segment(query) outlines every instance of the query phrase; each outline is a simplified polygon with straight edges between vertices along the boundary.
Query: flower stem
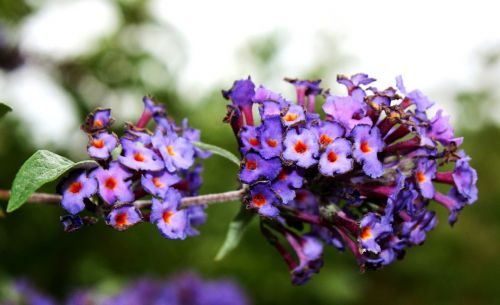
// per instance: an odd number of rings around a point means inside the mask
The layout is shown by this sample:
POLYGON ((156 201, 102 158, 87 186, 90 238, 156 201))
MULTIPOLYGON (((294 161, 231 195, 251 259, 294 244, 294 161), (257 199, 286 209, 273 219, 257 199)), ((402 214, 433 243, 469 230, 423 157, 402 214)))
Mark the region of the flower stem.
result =
MULTIPOLYGON (((28 198, 27 202, 37 204, 56 204, 60 203, 61 199, 61 196, 56 194, 40 193, 34 193, 28 198)), ((10 198, 11 192, 8 190, 0 190, 0 200, 7 200, 10 198)))
MULTIPOLYGON (((181 208, 186 208, 190 206, 205 205, 240 200, 246 191, 247 189, 243 188, 235 191, 195 196, 182 198, 181 204, 181 208)), ((27 200, 28 203, 41 204, 59 204, 62 197, 56 194, 40 193, 33 193, 27 200)), ((145 208, 151 205, 151 200, 138 200, 133 203, 137 208, 145 208)), ((0 190, 0 200, 8 200, 11 194, 9 190, 0 190)))

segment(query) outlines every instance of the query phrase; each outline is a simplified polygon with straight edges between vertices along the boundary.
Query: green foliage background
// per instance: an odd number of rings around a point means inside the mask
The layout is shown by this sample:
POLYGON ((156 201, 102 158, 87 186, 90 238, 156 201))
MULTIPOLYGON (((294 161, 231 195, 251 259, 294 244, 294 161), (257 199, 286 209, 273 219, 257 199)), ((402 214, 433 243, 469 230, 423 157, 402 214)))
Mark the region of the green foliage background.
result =
MULTIPOLYGON (((466 124, 459 125, 458 134, 465 136, 464 149, 473 157, 472 164, 478 171, 480 199, 474 206, 465 209, 455 227, 451 228, 446 223, 447 213, 437 206, 440 217, 440 226, 428 236, 425 246, 411 249, 404 260, 377 272, 360 273, 352 256, 327 249, 325 256, 325 268, 304 287, 291 286, 287 268, 279 256, 261 235, 255 222, 247 232, 241 245, 223 261, 215 263, 213 259, 225 236, 227 225, 238 210, 238 203, 215 205, 208 209, 208 223, 201 227, 201 236, 182 241, 172 241, 163 239, 154 226, 144 224, 123 232, 114 231, 102 223, 71 234, 64 233, 58 220, 64 211, 57 207, 29 205, 0 219, 0 281, 5 282, 14 278, 28 278, 44 291, 61 298, 77 287, 100 287, 111 291, 129 279, 145 276, 164 278, 177 271, 188 269, 196 271, 207 277, 228 276, 238 280, 256 304, 491 304, 500 303, 498 288, 500 277, 499 243, 500 229, 500 180, 498 174, 500 167, 500 128, 489 120, 488 107, 499 103, 492 88, 485 87, 474 91, 458 91, 457 100, 464 111, 460 122, 485 122, 479 129, 466 129, 466 124)), ((88 100, 89 89, 79 85, 89 76, 93 77, 109 92, 127 91, 149 93, 166 102, 170 115, 177 118, 188 117, 192 125, 202 130, 202 140, 236 152, 236 145, 230 128, 220 122, 225 113, 225 103, 219 93, 221 88, 215 88, 195 104, 185 103, 177 90, 176 72, 142 49, 131 51, 120 43, 130 27, 142 24, 155 24, 145 9, 146 1, 116 1, 121 17, 121 25, 117 31, 104 39, 97 50, 68 61, 48 62, 59 84, 71 97, 81 120, 106 93, 92 92, 93 100, 88 100), (158 72, 166 81, 164 86, 150 86, 140 75, 140 64, 149 61, 158 67, 158 72)), ((0 122, 0 189, 9 188, 18 168, 38 148, 30 141, 29 128, 16 121, 15 110, 0 122)), ((279 35, 273 35, 251 42, 241 55, 242 63, 260 70, 259 81, 282 77, 272 67, 279 50, 279 35)), ((214 157, 205 161, 203 193, 232 190, 237 187, 237 168, 222 158, 214 157)), ((15 32, 28 15, 40 8, 32 2, 0 0, 0 21, 15 32)), ((323 77, 338 67, 338 55, 318 62, 305 77, 323 77)), ((60 139, 69 149, 45 147, 76 161, 83 157, 84 146, 78 154, 71 148, 73 139, 60 139)), ((494 55, 487 57, 484 69, 499 68, 494 55)), ((130 45, 135 46, 138 38, 126 36, 130 45)), ((54 192, 54 184, 45 186, 43 191, 54 192)), ((164 32, 175 33, 175 29, 164 27, 164 32)), ((0 202, 1 209, 5 210, 6 202, 0 202)), ((332 42, 332 54, 338 54, 332 42)), ((172 35, 172 43, 177 43, 176 36, 172 35)), ((118 122, 124 121, 114 113, 118 122)))

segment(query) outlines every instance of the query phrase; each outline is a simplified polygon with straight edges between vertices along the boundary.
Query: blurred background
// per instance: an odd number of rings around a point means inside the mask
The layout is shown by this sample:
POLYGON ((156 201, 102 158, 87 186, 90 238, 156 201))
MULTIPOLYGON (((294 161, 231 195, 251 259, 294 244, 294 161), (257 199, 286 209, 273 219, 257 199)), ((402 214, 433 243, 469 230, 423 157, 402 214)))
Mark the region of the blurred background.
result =
MULTIPOLYGON (((457 224, 451 229, 446 223, 446 211, 436 206, 442 223, 428 237, 424 246, 411 249, 404 260, 379 271, 360 274, 352 255, 328 249, 325 255, 325 268, 304 287, 292 287, 287 268, 280 257, 261 235, 255 221, 238 249, 221 262, 215 263, 213 257, 224 239, 227 226, 238 208, 238 203, 215 205, 208 209, 208 223, 201 228, 202 235, 183 241, 164 240, 154 226, 141 225, 124 232, 117 232, 100 223, 71 234, 64 233, 58 219, 64 213, 61 208, 29 205, 0 219, 0 285, 15 278, 26 278, 46 293, 63 300, 75 287, 100 287, 111 290, 134 278, 147 276, 162 278, 180 270, 194 270, 206 278, 231 277, 239 282, 255 304, 499 304, 500 254, 500 180, 495 175, 500 168, 500 22, 497 16, 500 6, 493 1, 351 1, 241 1, 83 0, 0 0, 0 99, 15 109, 0 122, 0 188, 8 189, 20 165, 37 149, 49 149, 74 160, 84 160, 86 137, 78 128, 86 114, 96 107, 111 107, 118 122, 135 121, 142 109, 141 97, 149 92, 165 103, 170 114, 178 119, 186 116, 193 126, 202 130, 202 140, 236 152, 236 144, 229 126, 222 124, 226 104, 219 91, 230 88, 233 80, 251 75, 254 81, 293 98, 294 88, 283 82, 283 77, 322 78, 325 86, 335 91, 342 89, 335 82, 335 75, 365 72, 379 80, 378 87, 393 85, 395 76, 403 74, 408 89, 420 88, 451 116, 458 135, 465 137, 464 147, 479 175, 479 202, 463 211, 457 224)), ((203 194, 236 189, 236 169, 217 156, 205 161, 203 194)), ((54 192, 54 185, 47 185, 43 191, 54 192)), ((0 202, 0 207, 5 211, 6 202, 0 202)))

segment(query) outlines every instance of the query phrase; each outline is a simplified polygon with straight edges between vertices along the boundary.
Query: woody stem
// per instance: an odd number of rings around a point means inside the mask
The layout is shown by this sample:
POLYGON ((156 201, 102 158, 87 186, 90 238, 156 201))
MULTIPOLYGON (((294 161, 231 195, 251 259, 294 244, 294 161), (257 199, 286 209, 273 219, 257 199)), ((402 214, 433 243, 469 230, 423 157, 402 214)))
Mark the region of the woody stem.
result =
MULTIPOLYGON (((181 208, 186 208, 191 206, 204 205, 241 200, 247 189, 243 188, 235 191, 195 196, 182 198, 181 203, 181 208)), ((44 193, 33 193, 27 200, 28 203, 41 204, 57 204, 61 202, 62 197, 61 195, 44 193)), ((136 207, 141 208, 149 207, 151 204, 151 200, 138 200, 133 203, 136 207)), ((0 190, 0 200, 8 200, 11 194, 10 190, 0 190)))

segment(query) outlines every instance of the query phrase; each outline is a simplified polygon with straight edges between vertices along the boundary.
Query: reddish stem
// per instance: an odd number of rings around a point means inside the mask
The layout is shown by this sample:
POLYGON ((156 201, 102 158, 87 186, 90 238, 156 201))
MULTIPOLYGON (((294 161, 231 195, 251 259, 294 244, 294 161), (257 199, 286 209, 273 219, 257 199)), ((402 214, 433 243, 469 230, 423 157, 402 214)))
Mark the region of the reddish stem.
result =
POLYGON ((452 172, 438 172, 433 180, 437 182, 444 183, 452 185, 454 184, 454 180, 452 174, 452 172))
POLYGON ((314 94, 310 94, 309 96, 308 94, 308 98, 307 111, 310 113, 314 113, 315 109, 315 96, 314 94))
POLYGON ((410 133, 410 130, 405 126, 401 125, 393 132, 387 136, 384 140, 386 144, 389 144, 394 142, 397 140, 402 138, 410 133))
POLYGON ((386 147, 383 152, 388 153, 398 153, 402 151, 411 150, 415 149, 420 147, 420 140, 417 136, 408 140, 397 143, 386 147))
POLYGON ((378 127, 381 133, 382 137, 384 137, 396 123, 396 120, 392 118, 386 117, 378 124, 377 128, 378 127))
POLYGON ((252 108, 251 106, 249 107, 242 108, 244 107, 242 107, 240 108, 242 112, 244 115, 246 124, 250 126, 253 126, 254 124, 252 108))
POLYGON ((139 128, 145 128, 147 125, 149 121, 152 117, 152 113, 146 110, 144 110, 141 116, 137 122, 136 126, 139 128))

